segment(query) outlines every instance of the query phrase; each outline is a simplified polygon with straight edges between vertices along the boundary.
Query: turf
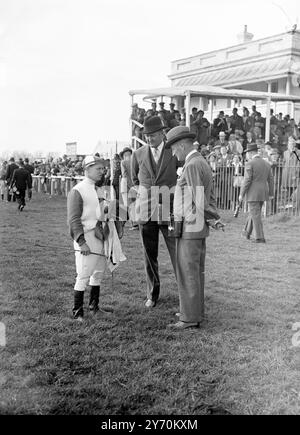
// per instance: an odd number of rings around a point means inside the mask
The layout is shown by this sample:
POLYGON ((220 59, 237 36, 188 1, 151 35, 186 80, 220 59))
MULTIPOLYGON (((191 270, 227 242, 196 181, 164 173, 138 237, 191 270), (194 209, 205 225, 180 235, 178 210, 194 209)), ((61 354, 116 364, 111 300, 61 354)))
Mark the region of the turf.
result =
POLYGON ((123 248, 128 260, 115 271, 112 284, 110 273, 106 274, 101 291, 101 305, 115 309, 113 314, 94 317, 87 313, 84 325, 71 320, 73 288, 75 274, 74 257, 66 223, 66 200, 60 197, 51 198, 47 195, 36 195, 22 213, 17 212, 15 204, 0 203, 0 216, 1 265, 0 274, 0 321, 6 325, 7 345, 0 348, 1 367, 0 378, 0 414, 85 414, 120 415, 181 414, 193 415, 210 414, 298 414, 300 410, 300 348, 292 347, 292 325, 300 320, 298 291, 300 282, 299 259, 299 218, 274 217, 264 221, 267 245, 250 244, 240 236, 245 214, 234 220, 231 214, 224 213, 223 217, 227 225, 225 233, 212 233, 209 239, 206 266, 206 319, 202 329, 179 332, 167 331, 166 325, 175 321, 174 315, 178 310, 177 290, 166 249, 162 241, 160 251, 161 299, 156 308, 149 312, 144 309, 145 281, 141 244, 138 232, 125 229, 123 248), (37 244, 61 246, 68 249, 37 248, 37 244))

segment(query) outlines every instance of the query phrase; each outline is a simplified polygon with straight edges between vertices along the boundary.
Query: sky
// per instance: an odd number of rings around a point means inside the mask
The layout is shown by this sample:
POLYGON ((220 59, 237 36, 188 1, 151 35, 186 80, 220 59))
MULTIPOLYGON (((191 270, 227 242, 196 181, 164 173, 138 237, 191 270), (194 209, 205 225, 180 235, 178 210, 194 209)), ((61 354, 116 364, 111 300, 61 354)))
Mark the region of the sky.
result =
POLYGON ((300 14, 297 0, 247 0, 213 0, 209 1, 195 0, 29 0, 0 0, 0 153, 7 150, 14 151, 34 152, 38 150, 46 155, 50 152, 64 153, 66 142, 78 142, 78 153, 91 153, 99 141, 129 141, 130 89, 170 86, 171 61, 236 44, 236 36, 247 25, 255 40, 290 30, 300 14))

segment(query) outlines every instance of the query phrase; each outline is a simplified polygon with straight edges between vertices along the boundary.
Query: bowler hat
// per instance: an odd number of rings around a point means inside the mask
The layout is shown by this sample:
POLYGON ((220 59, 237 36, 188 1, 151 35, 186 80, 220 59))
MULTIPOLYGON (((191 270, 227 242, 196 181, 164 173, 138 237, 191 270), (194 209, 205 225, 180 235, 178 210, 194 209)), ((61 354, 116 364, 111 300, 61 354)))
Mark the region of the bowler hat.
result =
POLYGON ((170 148, 173 144, 181 140, 186 139, 194 139, 196 138, 196 134, 192 133, 188 127, 184 126, 177 126, 172 129, 167 133, 166 137, 167 139, 166 148, 170 148))
POLYGON ((249 152, 258 151, 258 147, 256 143, 249 143, 247 149, 243 152, 245 153, 249 152))
POLYGON ((133 151, 131 148, 127 147, 125 147, 119 154, 119 155, 121 158, 122 160, 123 158, 123 157, 126 152, 130 152, 132 155, 133 151))
POLYGON ((165 129, 165 127, 162 123, 161 118, 157 116, 153 116, 145 119, 144 124, 144 128, 143 133, 146 134, 152 134, 161 130, 165 129))

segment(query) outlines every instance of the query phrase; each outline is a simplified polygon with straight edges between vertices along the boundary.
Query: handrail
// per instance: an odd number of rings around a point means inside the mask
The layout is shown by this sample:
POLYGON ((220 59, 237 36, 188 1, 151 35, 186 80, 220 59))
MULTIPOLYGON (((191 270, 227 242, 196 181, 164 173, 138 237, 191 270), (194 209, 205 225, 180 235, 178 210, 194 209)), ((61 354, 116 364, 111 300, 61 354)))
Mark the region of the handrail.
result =
POLYGON ((147 145, 147 143, 141 139, 135 136, 133 136, 132 139, 137 141, 138 142, 143 145, 147 145))
POLYGON ((142 124, 137 121, 133 119, 131 119, 131 122, 138 126, 138 127, 143 128, 144 127, 143 124, 142 124))

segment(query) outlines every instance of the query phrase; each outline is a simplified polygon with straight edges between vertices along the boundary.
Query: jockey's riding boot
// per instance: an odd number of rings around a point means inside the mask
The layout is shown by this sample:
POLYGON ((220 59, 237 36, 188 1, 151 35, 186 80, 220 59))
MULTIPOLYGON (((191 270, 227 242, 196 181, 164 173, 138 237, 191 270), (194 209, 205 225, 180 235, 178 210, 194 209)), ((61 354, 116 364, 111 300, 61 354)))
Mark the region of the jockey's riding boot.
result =
POLYGON ((89 308, 91 312, 95 313, 99 311, 99 300, 100 290, 100 286, 91 286, 90 295, 89 308))
POLYGON ((73 318, 79 321, 82 321, 83 319, 84 312, 83 308, 84 296, 84 292, 82 291, 76 291, 75 289, 74 294, 74 303, 73 314, 73 318))
POLYGON ((1 200, 4 201, 4 194, 1 194, 1 200))

